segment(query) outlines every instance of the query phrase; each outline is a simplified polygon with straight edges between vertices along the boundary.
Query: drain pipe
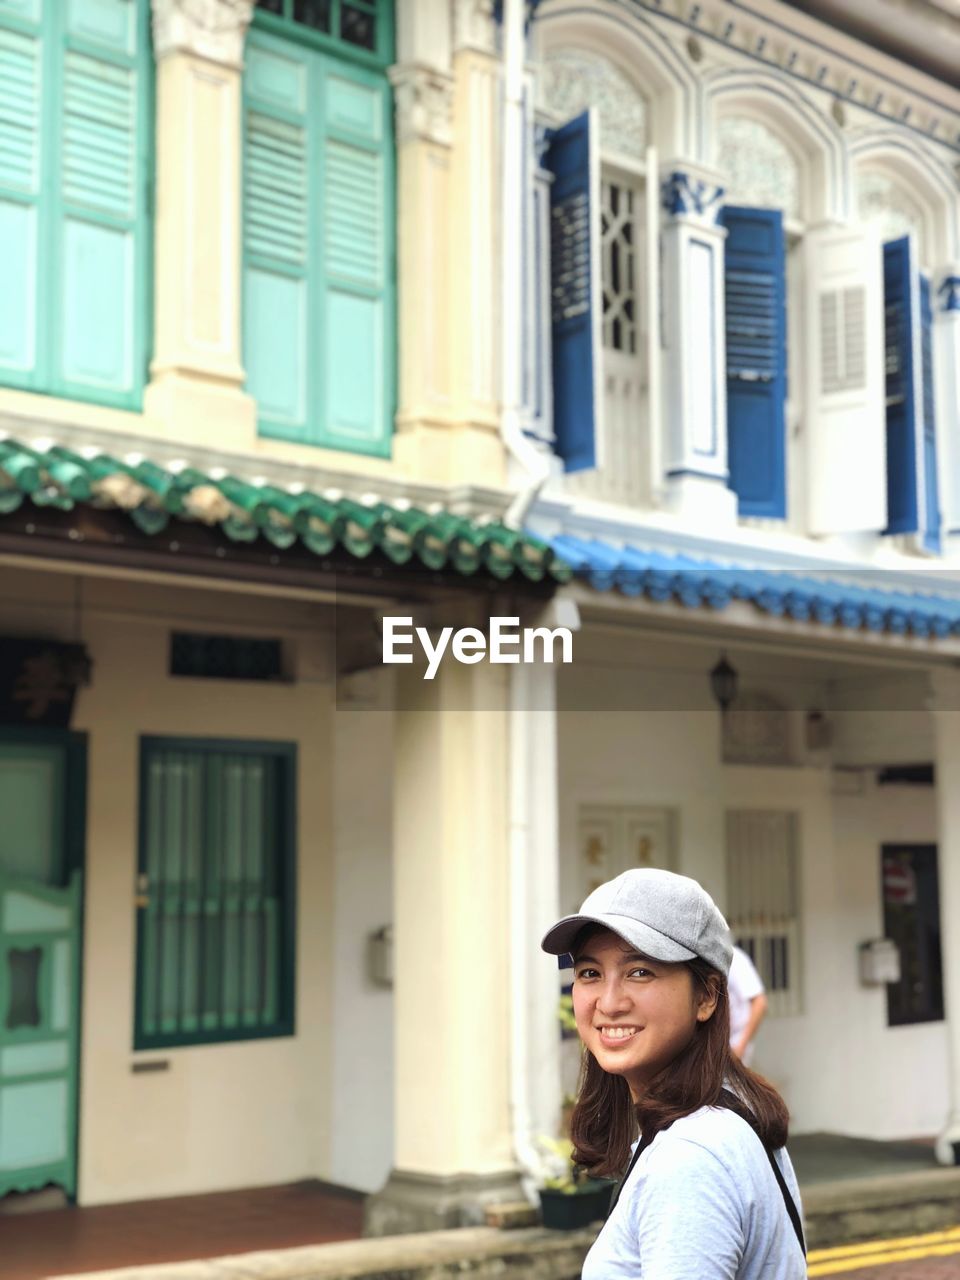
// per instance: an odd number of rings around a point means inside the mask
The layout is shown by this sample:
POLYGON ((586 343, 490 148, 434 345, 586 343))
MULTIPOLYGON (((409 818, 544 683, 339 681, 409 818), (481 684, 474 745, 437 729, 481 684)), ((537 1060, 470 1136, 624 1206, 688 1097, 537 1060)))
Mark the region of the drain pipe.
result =
POLYGON ((534 1143, 537 1132, 555 1138, 560 1117, 560 1039, 556 1013, 559 991, 555 961, 539 952, 539 932, 560 913, 557 856, 555 667, 520 664, 510 668, 509 779, 511 1026, 510 1092, 513 1147, 526 1197, 536 1205, 542 1159, 534 1143))
POLYGON ((503 0, 502 21, 503 59, 503 99, 501 233, 501 363, 502 399, 501 432, 506 447, 527 478, 509 505, 503 522, 512 528, 520 528, 531 506, 550 474, 550 456, 541 450, 524 434, 520 420, 521 374, 523 342, 522 235, 525 202, 523 188, 524 111, 525 9, 523 0, 503 0))

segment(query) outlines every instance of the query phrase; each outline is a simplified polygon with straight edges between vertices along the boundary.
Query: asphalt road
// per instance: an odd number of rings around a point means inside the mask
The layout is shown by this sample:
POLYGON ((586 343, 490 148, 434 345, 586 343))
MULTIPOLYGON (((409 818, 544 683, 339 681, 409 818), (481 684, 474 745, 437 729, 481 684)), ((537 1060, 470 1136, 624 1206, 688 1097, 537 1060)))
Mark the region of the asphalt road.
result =
POLYGON ((960 1275, 960 1226, 924 1235, 871 1242, 864 1244, 811 1251, 808 1258, 808 1273, 812 1280, 822 1277, 839 1276, 846 1280, 957 1280, 960 1275))

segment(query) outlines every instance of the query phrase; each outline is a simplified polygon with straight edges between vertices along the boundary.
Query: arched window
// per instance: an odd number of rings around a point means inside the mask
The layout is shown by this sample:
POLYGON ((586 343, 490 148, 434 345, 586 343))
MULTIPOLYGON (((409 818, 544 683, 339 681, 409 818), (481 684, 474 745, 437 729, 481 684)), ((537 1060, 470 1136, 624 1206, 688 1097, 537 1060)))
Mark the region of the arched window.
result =
POLYGON ((933 329, 933 301, 930 275, 934 223, 929 188, 919 172, 910 177, 891 156, 867 156, 856 170, 855 189, 858 220, 874 229, 883 243, 884 346, 884 387, 886 430, 887 533, 918 540, 926 551, 940 551, 941 519, 937 420, 947 406, 937 405, 933 329))
POLYGON ((781 520, 787 516, 787 276, 788 226, 795 237, 803 216, 803 172, 796 152, 760 116, 759 106, 751 112, 730 109, 716 120, 714 142, 715 162, 726 190, 720 219, 727 231, 725 247, 725 316, 727 375, 727 448, 731 487, 736 493, 741 517, 781 520))
POLYGON ((572 480, 573 488, 624 502, 641 502, 649 482, 640 425, 645 378, 645 341, 647 302, 645 296, 644 261, 646 250, 646 183, 645 162, 649 125, 648 102, 629 76, 612 59, 593 49, 561 47, 549 50, 542 65, 541 100, 554 119, 562 122, 592 108, 599 123, 600 165, 599 251, 602 298, 602 409, 607 455, 603 473, 587 472, 572 480))

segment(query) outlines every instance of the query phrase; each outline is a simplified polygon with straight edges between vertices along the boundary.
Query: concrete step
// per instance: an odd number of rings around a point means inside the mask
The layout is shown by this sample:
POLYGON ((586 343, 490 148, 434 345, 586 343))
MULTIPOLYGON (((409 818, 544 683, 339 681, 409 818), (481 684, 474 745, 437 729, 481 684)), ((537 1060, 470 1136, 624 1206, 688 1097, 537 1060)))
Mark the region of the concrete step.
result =
POLYGON ((808 1247, 821 1248, 873 1239, 918 1234, 960 1224, 960 1168, 935 1168, 902 1174, 821 1182, 801 1187, 808 1247))

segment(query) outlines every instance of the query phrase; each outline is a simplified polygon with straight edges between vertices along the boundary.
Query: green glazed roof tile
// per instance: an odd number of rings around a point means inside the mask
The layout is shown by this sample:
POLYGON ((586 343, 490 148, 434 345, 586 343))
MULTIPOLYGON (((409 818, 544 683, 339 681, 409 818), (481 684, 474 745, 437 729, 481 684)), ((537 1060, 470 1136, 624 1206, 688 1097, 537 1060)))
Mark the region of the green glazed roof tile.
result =
POLYGON ((340 546, 356 558, 365 558, 377 549, 398 567, 416 561, 434 572, 448 567, 465 576, 483 567, 502 582, 517 574, 531 581, 569 581, 572 571, 545 542, 489 518, 473 519, 442 509, 423 509, 401 500, 391 503, 373 497, 360 500, 328 491, 324 494, 294 487, 288 490, 264 483, 254 483, 218 470, 205 472, 184 462, 164 466, 137 454, 121 459, 92 447, 78 451, 53 443, 38 447, 10 438, 0 439, 0 515, 11 513, 25 502, 68 510, 81 503, 126 511, 138 529, 150 536, 162 532, 173 518, 220 528, 233 542, 250 543, 262 537, 281 550, 298 542, 318 556, 326 556, 340 546))

